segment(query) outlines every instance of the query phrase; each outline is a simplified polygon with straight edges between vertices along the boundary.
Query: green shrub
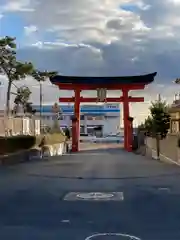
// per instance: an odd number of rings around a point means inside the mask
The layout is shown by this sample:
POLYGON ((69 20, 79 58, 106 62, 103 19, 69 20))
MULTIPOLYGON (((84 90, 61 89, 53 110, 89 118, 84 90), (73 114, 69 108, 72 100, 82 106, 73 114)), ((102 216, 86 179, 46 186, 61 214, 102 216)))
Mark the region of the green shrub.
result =
POLYGON ((4 154, 16 152, 17 151, 29 149, 34 146, 36 142, 36 138, 34 136, 24 135, 18 135, 18 136, 0 137, 0 154, 4 154))

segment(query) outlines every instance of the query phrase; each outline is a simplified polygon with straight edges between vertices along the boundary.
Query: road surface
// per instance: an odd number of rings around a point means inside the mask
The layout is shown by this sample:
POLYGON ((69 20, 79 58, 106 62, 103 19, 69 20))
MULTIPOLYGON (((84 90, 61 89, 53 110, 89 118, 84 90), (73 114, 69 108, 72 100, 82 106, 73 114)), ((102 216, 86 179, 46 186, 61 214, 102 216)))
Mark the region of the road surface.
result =
POLYGON ((5 167, 0 169, 0 240, 7 240, 85 240, 133 240, 127 236, 134 236, 142 240, 180 240, 180 168, 173 165, 165 164, 126 152, 113 146, 109 149, 103 145, 99 145, 99 148, 88 147, 86 148, 84 144, 82 153, 59 157, 55 157, 45 161, 21 164, 15 166, 5 167), (120 235, 107 235, 101 236, 100 233, 117 233, 120 235))

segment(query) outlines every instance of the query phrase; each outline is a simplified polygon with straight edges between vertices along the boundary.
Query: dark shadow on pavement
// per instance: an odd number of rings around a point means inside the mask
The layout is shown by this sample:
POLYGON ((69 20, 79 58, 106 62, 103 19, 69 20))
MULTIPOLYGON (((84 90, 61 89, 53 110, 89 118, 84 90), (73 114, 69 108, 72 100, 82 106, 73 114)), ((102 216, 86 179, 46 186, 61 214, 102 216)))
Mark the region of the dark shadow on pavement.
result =
POLYGON ((81 151, 76 154, 83 154, 90 153, 88 154, 95 153, 101 153, 101 154, 105 153, 118 154, 116 153, 124 151, 124 148, 120 146, 119 148, 117 147, 109 147, 105 148, 91 149, 85 149, 79 150, 81 151))
POLYGON ((27 174, 27 176, 34 177, 46 178, 53 179, 76 179, 93 180, 124 180, 143 179, 157 178, 170 177, 174 176, 175 178, 176 176, 179 177, 180 175, 180 173, 173 172, 175 173, 165 174, 161 174, 146 176, 132 176, 116 177, 115 178, 111 177, 84 177, 76 176, 78 177, 70 176, 66 176, 52 175, 36 174, 27 174))

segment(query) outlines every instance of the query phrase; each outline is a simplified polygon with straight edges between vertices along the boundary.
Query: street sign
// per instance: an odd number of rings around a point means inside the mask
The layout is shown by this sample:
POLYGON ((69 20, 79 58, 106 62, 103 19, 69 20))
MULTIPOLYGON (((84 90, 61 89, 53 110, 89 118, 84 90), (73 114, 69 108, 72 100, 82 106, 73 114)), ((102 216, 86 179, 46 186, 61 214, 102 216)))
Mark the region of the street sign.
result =
POLYGON ((97 88, 97 101, 100 102, 104 102, 106 100, 107 94, 107 89, 103 88, 99 88, 98 90, 97 88))

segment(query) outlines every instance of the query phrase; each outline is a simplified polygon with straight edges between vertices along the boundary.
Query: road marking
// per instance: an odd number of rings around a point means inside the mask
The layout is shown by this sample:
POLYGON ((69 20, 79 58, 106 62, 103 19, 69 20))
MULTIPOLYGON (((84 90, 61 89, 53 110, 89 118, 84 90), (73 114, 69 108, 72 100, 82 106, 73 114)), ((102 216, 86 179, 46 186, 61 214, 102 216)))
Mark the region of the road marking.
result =
POLYGON ((94 192, 96 193, 82 193, 77 195, 77 197, 85 200, 92 200, 90 199, 95 200, 108 199, 113 197, 115 195, 106 193, 94 192))
POLYGON ((107 236, 108 238, 109 236, 109 240, 112 240, 112 237, 116 237, 113 239, 126 240, 141 240, 141 239, 132 235, 119 233, 97 233, 99 234, 95 234, 90 236, 85 239, 86 240, 102 240, 103 235, 105 237, 107 237, 104 239, 108 240, 107 236))
POLYGON ((66 195, 65 194, 64 200, 67 201, 122 201, 124 200, 124 196, 123 192, 71 192, 66 195))
POLYGON ((170 190, 170 189, 165 187, 161 187, 157 189, 159 190, 158 191, 164 192, 168 192, 169 194, 170 190))
POLYGON ((70 223, 70 220, 61 220, 61 223, 70 223))

